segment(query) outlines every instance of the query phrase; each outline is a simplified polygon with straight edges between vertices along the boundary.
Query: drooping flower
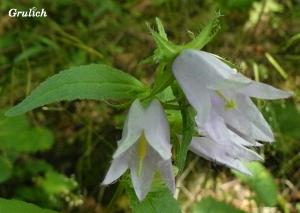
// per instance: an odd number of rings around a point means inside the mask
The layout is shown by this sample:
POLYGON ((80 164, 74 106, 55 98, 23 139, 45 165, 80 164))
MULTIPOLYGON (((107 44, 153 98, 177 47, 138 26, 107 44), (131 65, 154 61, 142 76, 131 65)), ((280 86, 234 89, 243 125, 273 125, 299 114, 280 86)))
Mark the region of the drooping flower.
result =
POLYGON ((217 163, 223 164, 233 169, 239 170, 241 172, 245 174, 251 174, 249 170, 242 164, 245 162, 256 161, 260 161, 264 159, 254 151, 249 148, 262 145, 257 142, 252 138, 248 136, 240 134, 228 128, 225 123, 222 117, 212 110, 208 120, 205 124, 203 129, 198 132, 204 137, 193 137, 190 146, 190 150, 195 153, 209 160, 213 161, 217 163))
POLYGON ((250 176, 251 172, 245 167, 243 163, 253 161, 262 160, 262 158, 256 153, 250 149, 238 144, 233 143, 231 144, 232 141, 228 141, 230 144, 222 146, 218 143, 208 137, 193 137, 190 145, 189 149, 196 154, 203 157, 208 160, 221 164, 228 166, 228 167, 239 171, 250 176))
POLYGON ((206 52, 193 50, 185 50, 176 58, 173 64, 173 72, 176 78, 183 90, 188 100, 197 112, 196 120, 199 127, 204 127, 210 115, 212 109, 223 118, 226 124, 237 131, 243 134, 258 140, 266 141, 270 142, 274 140, 271 129, 260 112, 250 98, 253 97, 263 99, 277 99, 290 97, 292 93, 280 90, 266 84, 254 81, 237 72, 212 54, 206 52))
POLYGON ((118 147, 113 156, 112 164, 111 165, 102 184, 107 185, 118 179, 129 168, 134 189, 139 200, 143 200, 145 198, 151 187, 152 179, 156 171, 159 171, 161 176, 170 190, 174 193, 175 187, 175 180, 172 168, 171 156, 170 133, 169 126, 163 109, 158 100, 153 100, 147 108, 143 107, 139 100, 135 100, 131 106, 124 127, 121 140, 118 143, 118 147))
POLYGON ((242 161, 260 160, 261 158, 246 147, 257 146, 261 145, 255 140, 271 142, 275 140, 271 129, 261 113, 252 101, 251 97, 263 99, 277 99, 290 97, 291 93, 281 90, 275 88, 266 84, 254 81, 237 72, 219 59, 214 55, 206 52, 193 50, 185 50, 176 58, 173 64, 172 70, 176 78, 184 92, 186 97, 197 113, 196 118, 199 133, 206 137, 193 138, 190 149, 200 155, 239 170, 245 173, 250 173, 241 165, 242 161))
POLYGON ((207 52, 194 50, 185 50, 176 58, 171 69, 190 103, 195 109, 197 112, 197 120, 201 123, 205 123, 208 117, 212 104, 211 97, 217 95, 226 100, 227 108, 234 108, 235 100, 232 100, 226 97, 224 93, 229 92, 236 94, 240 94, 241 96, 252 97, 263 99, 278 99, 290 97, 291 93, 281 90, 275 88, 266 84, 254 81, 237 72, 212 54, 207 52))

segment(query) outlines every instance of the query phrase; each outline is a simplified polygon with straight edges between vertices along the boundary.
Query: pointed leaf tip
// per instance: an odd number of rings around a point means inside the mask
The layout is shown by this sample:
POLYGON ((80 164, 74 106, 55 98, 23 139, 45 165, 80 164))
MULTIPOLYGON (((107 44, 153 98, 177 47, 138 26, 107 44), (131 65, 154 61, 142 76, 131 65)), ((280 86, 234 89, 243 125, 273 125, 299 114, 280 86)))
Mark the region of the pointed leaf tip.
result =
POLYGON ((101 64, 91 64, 71 68, 63 71, 49 78, 38 86, 32 93, 21 102, 4 113, 7 116, 14 116, 19 115, 36 108, 48 104, 65 100, 70 101, 78 99, 90 99, 94 100, 113 99, 124 99, 136 97, 146 92, 146 88, 143 83, 126 73, 109 66, 101 64))

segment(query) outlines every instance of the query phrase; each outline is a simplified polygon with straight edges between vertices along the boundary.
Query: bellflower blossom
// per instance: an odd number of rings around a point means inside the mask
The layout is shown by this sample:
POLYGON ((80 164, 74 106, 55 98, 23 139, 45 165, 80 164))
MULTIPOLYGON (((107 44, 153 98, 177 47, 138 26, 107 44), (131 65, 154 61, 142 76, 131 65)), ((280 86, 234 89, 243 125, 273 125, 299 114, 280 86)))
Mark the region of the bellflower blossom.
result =
POLYGON ((203 137, 193 137, 190 146, 190 150, 199 155, 205 158, 227 166, 234 169, 238 170, 243 173, 248 175, 252 173, 243 165, 243 162, 257 161, 263 160, 263 158, 257 154, 257 153, 247 147, 262 146, 252 138, 246 135, 243 135, 229 128, 226 125, 223 118, 219 115, 212 109, 208 120, 205 124, 203 129, 199 128, 199 132, 203 137))
POLYGON ((197 112, 196 121, 200 133, 206 137, 196 137, 192 140, 190 149, 200 155, 239 170, 247 174, 250 172, 240 163, 243 161, 260 160, 261 158, 251 150, 245 147, 260 146, 255 140, 273 142, 274 137, 271 129, 261 113, 252 101, 250 97, 265 99, 277 99, 290 97, 291 93, 277 89, 264 83, 256 82, 248 78, 237 72, 219 59, 214 55, 203 51, 189 50, 185 50, 176 58, 173 64, 172 70, 176 78, 183 90, 188 100, 197 112))
POLYGON ((171 156, 170 133, 169 126, 163 109, 158 100, 153 100, 147 108, 144 108, 141 104, 139 100, 135 100, 131 106, 124 127, 121 140, 118 143, 118 147, 113 156, 113 160, 111 165, 102 184, 106 185, 111 183, 117 179, 129 168, 134 189, 139 200, 143 200, 145 198, 151 187, 152 179, 156 171, 159 171, 161 176, 164 180, 171 191, 174 192, 175 188, 175 180, 172 168, 171 156))
POLYGON ((260 156, 255 152, 241 145, 235 144, 230 144, 232 142, 228 140, 229 144, 223 146, 216 142, 212 139, 208 137, 193 137, 189 149, 196 154, 203 157, 208 160, 228 166, 228 167, 239 171, 247 175, 251 175, 251 173, 243 164, 243 162, 248 162, 253 161, 262 160, 261 156, 260 156))

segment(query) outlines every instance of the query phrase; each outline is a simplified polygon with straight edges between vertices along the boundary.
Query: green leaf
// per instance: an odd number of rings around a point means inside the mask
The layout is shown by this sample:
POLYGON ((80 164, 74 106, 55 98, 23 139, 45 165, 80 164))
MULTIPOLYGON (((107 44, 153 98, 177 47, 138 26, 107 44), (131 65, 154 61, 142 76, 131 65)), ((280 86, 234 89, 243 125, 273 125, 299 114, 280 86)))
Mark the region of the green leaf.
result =
POLYGON ((55 102, 66 100, 70 101, 77 99, 92 99, 96 100, 111 99, 123 99, 135 97, 146 91, 145 86, 139 81, 131 76, 130 75, 106 65, 96 64, 92 64, 88 65, 74 67, 61 72, 49 78, 41 84, 26 98, 20 103, 6 112, 6 116, 13 116, 21 114, 38 107, 55 102))
POLYGON ((182 172, 184 168, 188 151, 188 148, 191 142, 194 131, 194 125, 195 127, 194 120, 194 113, 192 109, 191 108, 182 106, 183 104, 184 106, 186 102, 182 103, 181 104, 182 108, 181 112, 182 120, 182 136, 178 147, 176 153, 176 165, 180 171, 178 172, 182 172))
POLYGON ((181 211, 178 203, 173 197, 169 190, 165 188, 159 188, 161 189, 155 191, 149 192, 147 196, 142 202, 138 201, 138 200, 132 188, 130 192, 129 190, 130 203, 133 213, 159 213, 164 212, 181 213, 181 211))
POLYGON ((53 145, 54 139, 52 133, 48 130, 43 128, 37 127, 31 127, 25 116, 10 117, 6 117, 0 112, 0 148, 10 151, 21 152, 32 152, 43 151, 48 149, 53 145))
POLYGON ((163 91, 162 91, 155 96, 159 97, 157 98, 163 102, 175 102, 176 100, 176 98, 173 93, 171 86, 166 87, 163 91))
POLYGON ((299 140, 300 138, 300 133, 299 129, 300 123, 300 111, 294 103, 287 102, 284 106, 280 103, 273 102, 275 103, 269 104, 269 105, 272 110, 274 110, 275 119, 277 124, 280 131, 280 132, 297 140, 299 140))
POLYGON ((207 197, 205 198, 204 198, 193 206, 192 213, 245 213, 245 212, 239 209, 238 209, 231 205, 214 199, 215 198, 207 197))
POLYGON ((43 160, 34 158, 32 159, 25 160, 21 163, 15 164, 14 177, 21 178, 28 178, 26 177, 32 178, 32 176, 37 176, 41 174, 43 174, 49 171, 54 171, 52 165, 43 160))
POLYGON ((52 195, 58 195, 62 193, 68 194, 69 193, 78 186, 77 182, 72 179, 65 176, 54 171, 48 171, 45 176, 45 177, 40 179, 39 181, 39 185, 47 194, 52 195))
POLYGON ((172 132, 174 140, 171 142, 174 142, 175 147, 173 148, 177 149, 179 147, 179 143, 178 139, 179 139, 177 135, 178 135, 178 133, 182 131, 182 118, 181 114, 179 110, 166 110, 167 115, 169 123, 170 123, 170 129, 172 129, 172 132))
POLYGON ((250 186, 252 190, 256 193, 256 197, 257 201, 263 205, 271 207, 276 205, 277 203, 277 189, 275 181, 272 176, 263 165, 257 162, 254 162, 247 164, 247 168, 250 170, 253 175, 251 176, 247 176, 235 171, 234 170, 234 174, 238 177, 244 182, 250 186))
POLYGON ((23 185, 16 187, 16 191, 15 194, 18 199, 23 200, 27 202, 33 202, 37 204, 38 205, 43 206, 47 208, 53 208, 60 207, 59 203, 57 202, 59 201, 55 196, 51 196, 47 195, 45 191, 44 191, 40 188, 33 186, 21 186, 23 185))
POLYGON ((21 201, 17 200, 9 200, 1 198, 0 199, 0 212, 3 213, 54 213, 56 212, 51 210, 45 209, 43 209, 35 205, 21 201))
POLYGON ((0 183, 2 183, 9 179, 11 177, 12 173, 12 165, 11 161, 3 156, 0 156, 0 183))
MULTIPOLYGON (((32 176, 34 180, 34 186, 26 185, 16 188, 16 195, 20 198, 27 201, 33 201, 38 204, 44 206, 51 208, 62 208, 64 201, 64 197, 68 197, 72 200, 67 201, 70 203, 79 199, 79 195, 75 194, 74 191, 78 186, 77 182, 71 178, 66 177, 66 176, 55 171, 46 164, 43 163, 39 165, 34 165, 41 168, 35 168, 34 171, 26 171, 28 178, 29 176, 32 180, 32 176), (39 172, 38 174, 35 172, 39 172)), ((21 174, 18 176, 23 178, 27 176, 20 176, 21 174)), ((25 169, 28 170, 28 169, 25 164, 25 169)))

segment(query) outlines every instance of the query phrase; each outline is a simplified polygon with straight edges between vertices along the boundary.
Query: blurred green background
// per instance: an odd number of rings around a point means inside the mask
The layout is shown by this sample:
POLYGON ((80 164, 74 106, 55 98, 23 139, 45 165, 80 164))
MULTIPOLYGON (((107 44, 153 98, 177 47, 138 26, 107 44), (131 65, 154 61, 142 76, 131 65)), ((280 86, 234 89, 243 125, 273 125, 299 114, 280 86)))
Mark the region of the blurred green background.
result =
POLYGON ((241 72, 252 78, 295 93, 294 98, 284 101, 261 101, 257 103, 274 130, 276 137, 276 143, 267 145, 260 152, 265 158, 264 166, 258 165, 251 167, 258 174, 250 180, 228 170, 190 154, 187 168, 177 181, 179 187, 176 194, 183 212, 206 212, 201 210, 203 205, 221 205, 220 210, 211 212, 234 212, 232 205, 246 212, 300 212, 300 23, 300 2, 296 0, 154 0, 84 0, 77 1, 65 0, 1 0, 0 5, 0 177, 0 197, 8 199, 15 198, 36 204, 42 207, 67 212, 130 212, 129 198, 124 194, 119 195, 111 202, 118 184, 103 188, 100 184, 109 166, 116 142, 120 137, 126 111, 99 102, 91 101, 64 102, 37 109, 23 116, 12 118, 4 117, 3 112, 9 107, 17 103, 42 81, 61 70, 77 65, 93 63, 104 63, 112 65, 139 78, 150 85, 153 80, 156 65, 141 63, 146 57, 150 56, 155 48, 155 44, 146 26, 146 21, 154 27, 155 17, 159 17, 164 24, 170 39, 176 43, 185 43, 205 25, 216 11, 221 12, 221 30, 211 43, 206 46, 205 50, 219 55, 236 64, 241 72), (33 7, 46 9, 48 17, 42 18, 15 18, 7 16, 10 8, 25 10, 33 7), (215 204, 216 200, 223 202, 215 204))

